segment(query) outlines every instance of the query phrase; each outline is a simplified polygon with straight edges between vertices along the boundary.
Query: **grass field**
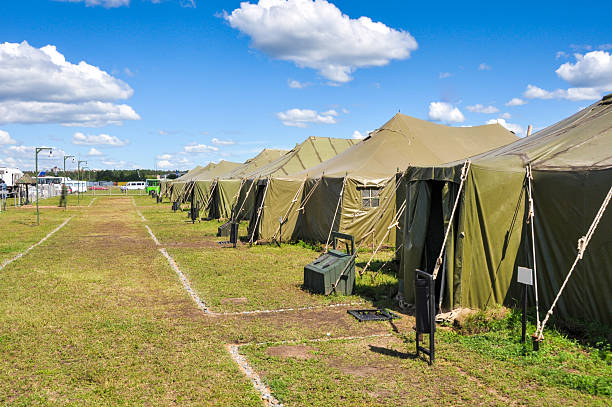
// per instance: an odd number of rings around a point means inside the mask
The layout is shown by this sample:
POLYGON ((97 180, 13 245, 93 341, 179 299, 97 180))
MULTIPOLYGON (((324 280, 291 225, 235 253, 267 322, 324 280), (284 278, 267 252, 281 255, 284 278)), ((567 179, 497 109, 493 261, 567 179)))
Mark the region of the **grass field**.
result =
MULTIPOLYGON (((0 405, 196 405, 263 406, 260 396, 227 351, 227 344, 240 344, 239 350, 275 397, 286 406, 429 405, 610 405, 612 401, 612 361, 608 342, 589 347, 550 329, 539 353, 519 343, 520 329, 518 314, 510 313, 491 323, 475 319, 475 333, 461 334, 448 327, 439 327, 437 338, 437 363, 432 367, 414 355, 414 319, 406 315, 392 323, 359 323, 345 312, 350 306, 326 307, 331 303, 358 302, 388 306, 396 279, 389 266, 372 281, 368 275, 358 279, 356 295, 349 297, 320 297, 302 291, 302 267, 320 254, 307 245, 220 247, 215 236, 218 221, 187 222, 186 213, 171 213, 169 204, 157 204, 149 197, 98 197, 90 207, 43 210, 39 227, 32 226, 32 209, 15 209, 0 215, 0 261, 29 247, 72 215, 72 220, 48 240, 0 272, 0 405), (162 246, 172 256, 199 296, 217 313, 207 314, 198 309, 161 252, 162 246), (246 313, 240 311, 267 310, 296 307, 315 307, 298 311, 246 313), (161 244, 157 246, 144 227, 149 226, 161 244)), ((393 254, 383 252, 374 270, 393 254)), ((364 252, 357 262, 363 266, 369 254, 364 252)))

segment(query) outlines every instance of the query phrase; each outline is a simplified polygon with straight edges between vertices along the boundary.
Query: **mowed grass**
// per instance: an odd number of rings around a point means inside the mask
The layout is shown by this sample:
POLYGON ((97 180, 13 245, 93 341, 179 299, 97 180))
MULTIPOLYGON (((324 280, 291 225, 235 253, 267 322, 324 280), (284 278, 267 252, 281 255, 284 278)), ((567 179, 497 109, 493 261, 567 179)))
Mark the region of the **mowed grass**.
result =
POLYGON ((19 208, 9 207, 8 210, 0 213, 0 264, 26 249, 39 241, 69 217, 76 213, 70 210, 66 211, 59 209, 46 209, 40 210, 40 225, 36 225, 36 209, 31 207, 25 208, 19 208))
MULTIPOLYGON (((324 307, 292 312, 210 316, 199 311, 143 226, 150 225, 156 234, 173 221, 174 234, 168 229, 161 247, 167 247, 199 293, 217 311, 321 304, 348 298, 314 296, 300 289, 303 264, 321 254, 308 245, 265 246, 221 248, 216 244, 214 222, 187 224, 165 204, 149 205, 147 198, 107 197, 98 199, 91 208, 72 209, 76 217, 57 234, 0 273, 0 405, 201 405, 262 406, 259 396, 225 349, 228 343, 241 343, 240 351, 284 406, 439 405, 610 405, 612 368, 609 347, 590 348, 549 330, 539 353, 519 343, 520 329, 518 313, 510 314, 500 321, 476 326, 478 335, 461 335, 443 326, 437 331, 437 363, 432 367, 415 356, 414 318, 406 315, 390 323, 360 323, 346 313, 347 307, 324 307), (144 224, 136 211, 148 218, 144 224)), ((368 274, 357 280, 357 300, 385 303, 395 279, 389 262, 373 281, 368 274)), ((393 253, 388 251, 376 258, 376 271, 393 253)), ((365 251, 357 261, 362 267, 370 256, 365 251)))
POLYGON ((438 329, 436 344, 436 364, 430 368, 415 352, 415 334, 405 327, 391 337, 280 344, 275 343, 243 346, 240 351, 246 355, 279 400, 291 406, 349 406, 372 405, 388 406, 433 405, 609 405, 612 401, 612 366, 600 350, 582 346, 552 330, 547 331, 546 340, 539 352, 532 351, 531 346, 520 343, 520 315, 516 311, 494 327, 493 331, 476 335, 461 335, 449 329, 438 329))
POLYGON ((0 272, 0 360, 0 403, 15 405, 171 405, 261 405, 250 384, 239 371, 215 334, 217 330, 212 321, 204 319, 183 290, 178 280, 139 223, 129 201, 113 200, 103 207, 93 206, 89 213, 78 216, 50 240, 0 272))
MULTIPOLYGON (((68 194, 66 204, 67 207, 76 206, 86 206, 90 204, 94 197, 95 196, 85 193, 78 196, 75 194, 68 194)), ((42 199, 38 202, 40 206, 55 206, 59 207, 61 196, 56 196, 50 198, 42 199)))
MULTIPOLYGON (((234 312, 317 306, 342 303, 361 303, 369 305, 373 302, 384 304, 391 297, 390 293, 397 284, 397 278, 387 269, 373 277, 375 273, 357 276, 355 294, 351 296, 334 295, 330 296, 314 295, 303 289, 304 266, 313 261, 323 253, 308 244, 258 245, 251 246, 241 242, 236 249, 218 244, 229 237, 216 237, 217 229, 224 222, 216 220, 202 221, 194 224, 186 218, 188 212, 172 212, 170 203, 150 205, 156 200, 146 197, 134 201, 158 239, 178 264, 202 299, 216 312, 234 312)), ((373 268, 375 272, 383 262, 390 259, 393 253, 384 250, 376 257, 373 268)), ((372 253, 365 249, 356 261, 363 267, 372 253)), ((243 222, 240 228, 240 236, 247 236, 247 223, 243 222)))

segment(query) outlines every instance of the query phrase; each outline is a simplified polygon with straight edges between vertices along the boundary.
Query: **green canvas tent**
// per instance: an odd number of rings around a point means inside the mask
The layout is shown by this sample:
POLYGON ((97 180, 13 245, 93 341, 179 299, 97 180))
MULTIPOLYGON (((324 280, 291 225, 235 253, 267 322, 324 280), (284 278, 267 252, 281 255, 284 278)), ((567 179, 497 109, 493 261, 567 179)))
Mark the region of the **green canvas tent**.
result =
POLYGON ((184 174, 182 176, 170 181, 167 187, 167 194, 171 201, 183 201, 185 189, 187 185, 196 175, 205 171, 208 171, 212 163, 210 163, 204 167, 200 166, 196 166, 191 170, 184 174))
POLYGON ((222 160, 218 163, 211 163, 206 166, 206 170, 196 173, 189 181, 184 194, 184 202, 190 201, 192 205, 196 204, 205 211, 210 202, 211 192, 218 177, 226 173, 231 171, 241 165, 241 163, 231 162, 222 160))
MULTIPOLYGON (((586 234, 612 183, 612 94, 576 114, 533 135, 506 146, 472 158, 458 199, 463 162, 434 167, 411 168, 405 176, 409 204, 405 214, 404 243, 401 268, 404 300, 409 303, 414 302, 413 281, 416 267, 432 272, 442 248, 446 227, 451 224, 437 283, 438 298, 442 298, 443 308, 452 309, 460 307, 483 308, 496 304, 512 304, 518 297, 517 266, 533 267, 533 243, 535 247, 540 311, 545 313, 559 291, 577 254, 577 241, 586 234), (529 193, 528 164, 532 174, 532 193, 529 193), (533 199, 534 219, 530 218, 530 195, 533 199), (451 223, 450 215, 456 201, 458 206, 451 223), (535 240, 531 239, 531 224, 533 224, 535 240)), ((558 302, 555 313, 563 318, 581 318, 612 325, 612 234, 612 209, 608 208, 558 302)))
POLYGON ((289 177, 274 179, 275 188, 268 191, 269 196, 266 210, 272 206, 280 208, 263 215, 261 237, 266 238, 276 238, 279 224, 278 217, 287 214, 288 219, 282 229, 283 239, 301 239, 313 241, 327 242, 332 229, 353 235, 358 242, 363 240, 396 245, 395 227, 388 228, 394 221, 397 211, 404 201, 403 189, 398 189, 401 179, 399 172, 412 165, 434 165, 462 158, 508 144, 518 139, 515 135, 498 124, 470 127, 450 127, 418 119, 398 113, 363 140, 332 158, 289 177), (302 186, 301 194, 295 202, 291 193, 298 188, 294 185, 302 186))
POLYGON ((272 196, 276 197, 280 191, 284 191, 283 199, 288 195, 289 202, 300 187, 299 183, 290 185, 275 181, 280 177, 287 177, 311 167, 331 158, 357 143, 358 140, 320 137, 309 137, 291 150, 272 162, 250 173, 244 175, 233 217, 240 219, 251 219, 250 227, 258 224, 265 207, 268 218, 281 215, 275 213, 279 208, 276 201, 265 200, 268 189, 272 196))
POLYGON ((210 200, 208 211, 208 217, 217 219, 230 217, 234 206, 237 200, 240 189, 245 179, 246 175, 254 173, 287 153, 287 150, 273 149, 264 149, 256 156, 246 161, 241 165, 224 174, 219 176, 214 188, 209 192, 213 195, 210 200))

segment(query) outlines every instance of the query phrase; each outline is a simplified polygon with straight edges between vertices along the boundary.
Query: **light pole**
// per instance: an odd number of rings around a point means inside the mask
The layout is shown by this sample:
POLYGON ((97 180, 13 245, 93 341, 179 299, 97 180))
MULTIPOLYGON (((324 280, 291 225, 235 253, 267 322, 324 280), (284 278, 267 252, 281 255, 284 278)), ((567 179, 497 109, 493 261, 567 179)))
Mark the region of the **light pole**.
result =
POLYGON ((78 201, 78 205, 80 205, 80 193, 81 187, 80 183, 81 175, 80 177, 81 166, 80 168, 81 163, 83 163, 87 164, 87 161, 83 160, 79 160, 78 163, 78 189, 77 187, 78 192, 77 196, 78 201))
POLYGON ((52 149, 47 147, 36 147, 35 150, 35 160, 36 182, 36 198, 37 220, 37 225, 39 225, 39 194, 38 187, 39 181, 38 160, 38 156, 39 152, 46 150, 50 150, 49 151, 50 156, 52 153, 52 149))
MULTIPOLYGON (((66 176, 66 161, 68 158, 72 158, 73 163, 75 160, 75 156, 71 155, 64 155, 63 158, 63 166, 64 178, 63 176, 64 181, 62 187, 62 194, 67 200, 67 193, 65 196, 64 193, 66 192, 66 188, 65 181, 67 177, 66 176)), ((64 200, 64 209, 66 209, 66 200, 64 200)), ((61 204, 61 199, 60 201, 60 206, 61 204)))

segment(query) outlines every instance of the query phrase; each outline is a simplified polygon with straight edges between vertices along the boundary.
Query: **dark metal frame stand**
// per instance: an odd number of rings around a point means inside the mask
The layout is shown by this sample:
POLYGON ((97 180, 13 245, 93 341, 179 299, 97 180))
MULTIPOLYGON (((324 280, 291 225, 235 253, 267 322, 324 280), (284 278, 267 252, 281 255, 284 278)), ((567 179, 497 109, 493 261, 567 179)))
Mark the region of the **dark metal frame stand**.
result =
POLYGON ((415 273, 415 284, 416 328, 416 354, 418 358, 422 352, 429 356, 429 365, 433 364, 435 360, 435 281, 432 275, 426 272, 417 269, 415 273), (429 334, 429 350, 420 345, 421 334, 429 334))

